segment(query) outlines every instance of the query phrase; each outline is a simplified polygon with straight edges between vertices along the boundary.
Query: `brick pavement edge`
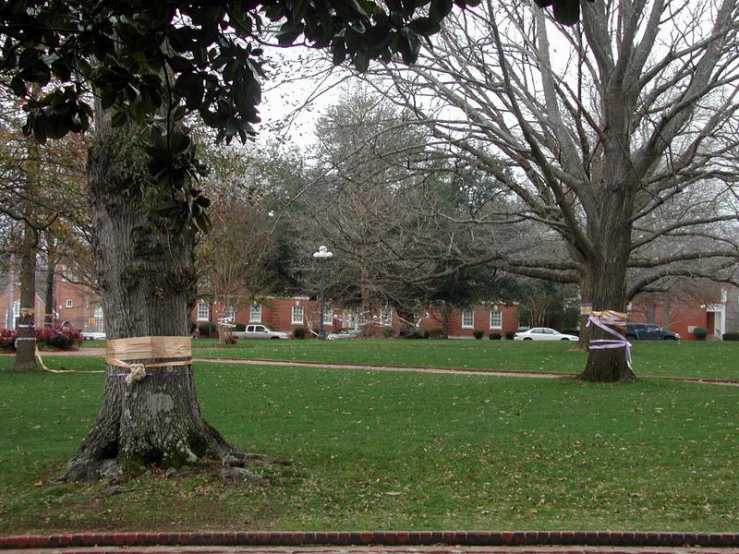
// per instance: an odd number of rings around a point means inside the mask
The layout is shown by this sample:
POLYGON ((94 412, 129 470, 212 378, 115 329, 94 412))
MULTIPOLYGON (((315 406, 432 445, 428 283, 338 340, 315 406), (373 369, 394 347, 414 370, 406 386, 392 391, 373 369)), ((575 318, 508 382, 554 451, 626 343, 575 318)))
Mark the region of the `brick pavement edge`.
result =
POLYGON ((457 547, 584 547, 677 548, 707 547, 725 549, 739 547, 739 533, 624 532, 620 531, 402 531, 384 532, 380 531, 350 532, 230 532, 186 532, 182 533, 160 532, 153 533, 137 532, 113 533, 103 532, 35 535, 0 536, 0 549, 46 549, 80 547, 113 547, 120 548, 161 546, 168 547, 212 546, 227 547, 365 547, 371 546, 408 547, 452 546, 457 547))

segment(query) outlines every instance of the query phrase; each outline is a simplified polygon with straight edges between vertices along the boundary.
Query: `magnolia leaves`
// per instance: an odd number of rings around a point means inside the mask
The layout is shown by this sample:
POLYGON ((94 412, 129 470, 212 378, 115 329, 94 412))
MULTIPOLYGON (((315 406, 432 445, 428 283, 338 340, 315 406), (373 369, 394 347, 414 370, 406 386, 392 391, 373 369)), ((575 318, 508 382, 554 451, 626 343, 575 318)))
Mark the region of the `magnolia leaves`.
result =
POLYGON ((174 190, 183 188, 185 199, 181 200, 174 198, 157 206, 155 210, 159 215, 166 218, 174 223, 173 227, 176 232, 181 231, 186 223, 191 222, 202 232, 208 232, 212 226, 206 211, 211 201, 200 191, 191 186, 195 177, 205 175, 208 169, 197 159, 197 148, 183 131, 174 130, 167 133, 162 131, 160 127, 154 126, 148 130, 148 146, 144 149, 149 158, 148 171, 160 188, 174 190))
POLYGON ((394 54, 399 54, 405 63, 412 64, 417 60, 422 39, 440 31, 442 21, 456 4, 462 8, 478 4, 480 0, 389 0, 383 3, 377 3, 371 0, 294 0, 288 4, 276 3, 268 6, 267 15, 274 20, 284 20, 276 36, 281 45, 291 45, 302 37, 305 43, 316 48, 330 48, 334 63, 339 64, 349 60, 359 71, 366 71, 371 60, 376 59, 389 61, 394 54))
MULTIPOLYGON (((538 7, 543 8, 551 6, 553 7, 553 14, 556 21, 565 25, 573 25, 579 22, 580 18, 580 0, 534 0, 538 7)), ((589 2, 593 2, 595 0, 588 0, 589 2)))

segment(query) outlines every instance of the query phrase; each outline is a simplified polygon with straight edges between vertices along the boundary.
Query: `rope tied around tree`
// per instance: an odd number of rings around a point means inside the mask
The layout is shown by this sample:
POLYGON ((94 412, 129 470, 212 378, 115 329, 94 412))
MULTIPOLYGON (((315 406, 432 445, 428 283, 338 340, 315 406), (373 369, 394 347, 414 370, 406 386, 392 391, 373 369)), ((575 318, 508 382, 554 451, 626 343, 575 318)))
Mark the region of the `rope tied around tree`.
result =
POLYGON ((628 367, 632 370, 632 356, 631 354, 632 346, 625 336, 613 329, 626 330, 626 314, 624 313, 611 310, 597 311, 592 311, 592 304, 583 304, 581 307, 581 314, 588 316, 586 327, 593 325, 616 337, 612 339, 590 339, 589 350, 599 350, 624 348, 628 367))
POLYGON ((136 363, 138 364, 130 364, 130 371, 125 379, 126 383, 130 385, 136 382, 143 380, 146 376, 146 369, 144 364, 136 363))
POLYGON ((108 340, 106 346, 106 363, 112 366, 124 368, 127 372, 109 373, 108 377, 125 377, 125 381, 129 385, 140 382, 147 377, 162 377, 192 375, 189 371, 175 373, 169 372, 158 373, 147 372, 147 369, 162 367, 187 366, 192 365, 190 337, 172 337, 158 336, 156 337, 137 337, 133 338, 108 340), (150 363, 144 363, 140 360, 155 360, 150 363), (169 361, 156 361, 163 359, 173 359, 169 361))

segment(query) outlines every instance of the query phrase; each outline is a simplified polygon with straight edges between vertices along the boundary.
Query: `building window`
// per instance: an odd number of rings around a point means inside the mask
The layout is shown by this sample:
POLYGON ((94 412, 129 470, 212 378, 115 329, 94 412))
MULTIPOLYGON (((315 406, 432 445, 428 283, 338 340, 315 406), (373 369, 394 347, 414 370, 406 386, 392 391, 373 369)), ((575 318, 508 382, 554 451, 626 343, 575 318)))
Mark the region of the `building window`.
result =
POLYGON ((261 323, 262 319, 262 305, 252 305, 250 308, 249 321, 253 323, 261 323))
POLYGON ((204 302, 199 302, 197 306, 197 321, 210 321, 210 310, 208 304, 204 302))
POLYGON ((502 312, 497 309, 497 307, 490 311, 490 329, 502 329, 502 312))
POLYGON ((462 313, 462 328, 474 328, 474 311, 470 310, 464 310, 462 313))
POLYGON ((291 312, 291 324, 296 325, 302 325, 304 320, 304 313, 303 306, 297 305, 293 305, 291 312))
POLYGON ((73 306, 73 300, 71 299, 67 299, 66 302, 66 308, 72 308, 73 306))
POLYGON ((96 306, 94 310, 95 330, 101 332, 104 330, 103 323, 103 314, 104 316, 103 310, 101 306, 96 306))
POLYGON ((392 308, 384 308, 380 310, 380 323, 384 326, 388 326, 392 325, 392 308))
POLYGON ((323 321, 324 325, 332 325, 333 323, 333 313, 329 310, 327 310, 323 315, 323 321))

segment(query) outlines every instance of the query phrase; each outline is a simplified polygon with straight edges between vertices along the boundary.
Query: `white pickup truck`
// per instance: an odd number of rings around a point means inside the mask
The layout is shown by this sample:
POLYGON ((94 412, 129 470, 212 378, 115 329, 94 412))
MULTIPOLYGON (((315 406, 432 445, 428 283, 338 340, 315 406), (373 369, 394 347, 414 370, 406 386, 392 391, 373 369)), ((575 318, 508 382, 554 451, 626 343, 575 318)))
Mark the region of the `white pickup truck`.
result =
POLYGON ((256 324, 251 324, 246 326, 245 331, 233 331, 232 336, 236 338, 251 338, 274 339, 289 339, 290 335, 285 332, 281 332, 273 331, 264 325, 256 324))

